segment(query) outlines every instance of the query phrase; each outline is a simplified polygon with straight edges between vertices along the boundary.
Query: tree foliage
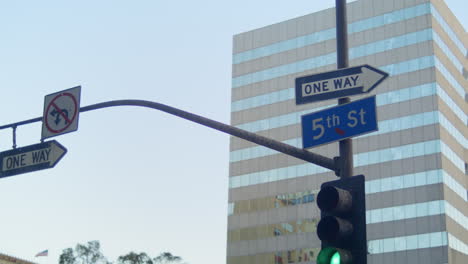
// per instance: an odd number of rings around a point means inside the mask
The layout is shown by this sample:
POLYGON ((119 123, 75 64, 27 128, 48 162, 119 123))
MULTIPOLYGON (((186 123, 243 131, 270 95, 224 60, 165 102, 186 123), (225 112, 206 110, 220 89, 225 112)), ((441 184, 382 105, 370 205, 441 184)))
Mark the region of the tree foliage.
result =
MULTIPOLYGON (((59 264, 111 264, 102 253, 99 241, 91 241, 86 244, 77 244, 74 249, 70 248, 64 249, 59 258, 59 264)), ((163 252, 153 259, 147 254, 143 252, 138 253, 131 251, 130 253, 118 257, 116 264, 183 264, 181 256, 176 256, 169 252, 163 252)))
POLYGON ((76 263, 76 258, 73 252, 73 250, 72 248, 68 248, 64 250, 63 251, 59 258, 59 264, 69 264, 76 263))
POLYGON ((152 259, 145 253, 143 252, 139 253, 131 252, 127 254, 119 257, 117 260, 117 264, 153 264, 153 263, 152 259))
POLYGON ((181 257, 172 255, 170 252, 164 252, 162 253, 154 259, 154 264, 165 264, 174 263, 178 263, 182 261, 182 259, 181 257))
POLYGON ((99 241, 90 241, 85 245, 81 244, 77 244, 75 249, 69 248, 65 249, 62 253, 59 258, 59 264, 107 264, 109 263, 102 253, 101 250, 99 241))

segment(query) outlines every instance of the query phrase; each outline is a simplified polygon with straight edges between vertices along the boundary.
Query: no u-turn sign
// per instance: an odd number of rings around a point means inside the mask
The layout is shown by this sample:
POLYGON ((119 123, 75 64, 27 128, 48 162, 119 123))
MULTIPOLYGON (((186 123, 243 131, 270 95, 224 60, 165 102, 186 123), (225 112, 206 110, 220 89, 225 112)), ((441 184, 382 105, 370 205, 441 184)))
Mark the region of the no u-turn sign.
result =
POLYGON ((45 96, 44 103, 43 121, 41 138, 44 139, 75 131, 78 129, 78 119, 80 108, 80 99, 81 87, 77 86, 69 89, 45 96))

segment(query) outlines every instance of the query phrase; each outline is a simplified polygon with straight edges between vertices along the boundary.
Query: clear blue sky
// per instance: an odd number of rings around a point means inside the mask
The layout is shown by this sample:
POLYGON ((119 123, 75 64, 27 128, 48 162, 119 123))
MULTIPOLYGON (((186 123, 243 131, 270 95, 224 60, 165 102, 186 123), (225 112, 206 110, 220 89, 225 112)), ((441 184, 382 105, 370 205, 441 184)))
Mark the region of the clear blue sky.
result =
MULTIPOLYGON (((78 131, 55 138, 69 150, 60 163, 52 169, 0 179, 0 252, 43 263, 56 263, 61 250, 92 240, 100 240, 104 253, 111 261, 130 251, 145 251, 154 257, 164 250, 180 255, 190 263, 218 264, 225 262, 226 249, 228 156, 229 136, 157 111, 140 108, 124 107, 81 113, 78 131), (34 254, 48 248, 51 256, 35 259, 34 254)), ((117 99, 143 99, 172 105, 225 123, 229 123, 232 35, 333 6, 333 0, 268 1, 264 0, 213 1, 89 0, 74 1, 46 0, 0 1, 0 110, 0 125, 42 116, 44 95, 79 85, 82 85, 81 106, 117 99)), ((41 123, 18 128, 17 139, 19 147, 39 143, 41 123)), ((466 0, 446 0, 463 24, 467 25, 466 0)), ((12 145, 11 129, 0 132, 0 151, 10 150, 12 145)))

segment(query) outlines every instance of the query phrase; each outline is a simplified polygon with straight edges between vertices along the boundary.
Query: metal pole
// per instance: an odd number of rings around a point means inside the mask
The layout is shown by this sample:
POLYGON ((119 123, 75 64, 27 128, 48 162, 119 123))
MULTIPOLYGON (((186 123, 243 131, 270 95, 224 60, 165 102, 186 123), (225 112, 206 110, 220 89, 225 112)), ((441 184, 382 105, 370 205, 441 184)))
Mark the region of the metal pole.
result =
MULTIPOLYGON (((80 112, 90 111, 109 107, 122 106, 138 106, 150 108, 162 111, 185 119, 220 131, 277 151, 293 157, 307 161, 336 172, 338 170, 334 160, 327 157, 274 140, 242 129, 213 120, 188 112, 163 104, 155 102, 140 100, 117 100, 115 101, 110 101, 87 106, 80 108, 80 112)), ((31 119, 11 124, 0 126, 0 130, 3 129, 15 127, 41 121, 41 117, 31 119)))
MULTIPOLYGON (((346 0, 336 0, 336 30, 337 52, 337 69, 345 68, 349 67, 348 44, 348 40, 346 4, 346 0)), ((339 176, 342 178, 351 177, 353 174, 353 162, 352 143, 352 139, 346 139, 339 141, 339 151, 340 155, 339 160, 339 176)), ((338 99, 338 104, 343 104, 351 102, 349 97, 348 97, 338 99)))

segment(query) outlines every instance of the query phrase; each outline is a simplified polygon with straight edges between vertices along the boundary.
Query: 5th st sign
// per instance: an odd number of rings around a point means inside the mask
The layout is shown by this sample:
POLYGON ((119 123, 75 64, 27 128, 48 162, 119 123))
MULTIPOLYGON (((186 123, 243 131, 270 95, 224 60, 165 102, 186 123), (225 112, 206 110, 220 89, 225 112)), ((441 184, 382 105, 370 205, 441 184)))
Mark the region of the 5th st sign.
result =
POLYGON ((303 148, 309 148, 349 138, 378 130, 378 127, 375 96, 370 97, 337 106, 309 114, 303 115, 301 119, 302 126, 303 148))
POLYGON ((296 78, 295 86, 296 96, 296 104, 301 104, 329 99, 333 99, 366 93, 370 92, 384 80, 388 77, 388 73, 387 73, 368 65, 362 65, 360 66, 343 69, 317 74, 296 78))
POLYGON ((0 178, 29 172, 39 170, 51 168, 55 166, 58 162, 67 152, 66 148, 59 144, 56 140, 46 142, 28 146, 3 152, 0 153, 0 178))

